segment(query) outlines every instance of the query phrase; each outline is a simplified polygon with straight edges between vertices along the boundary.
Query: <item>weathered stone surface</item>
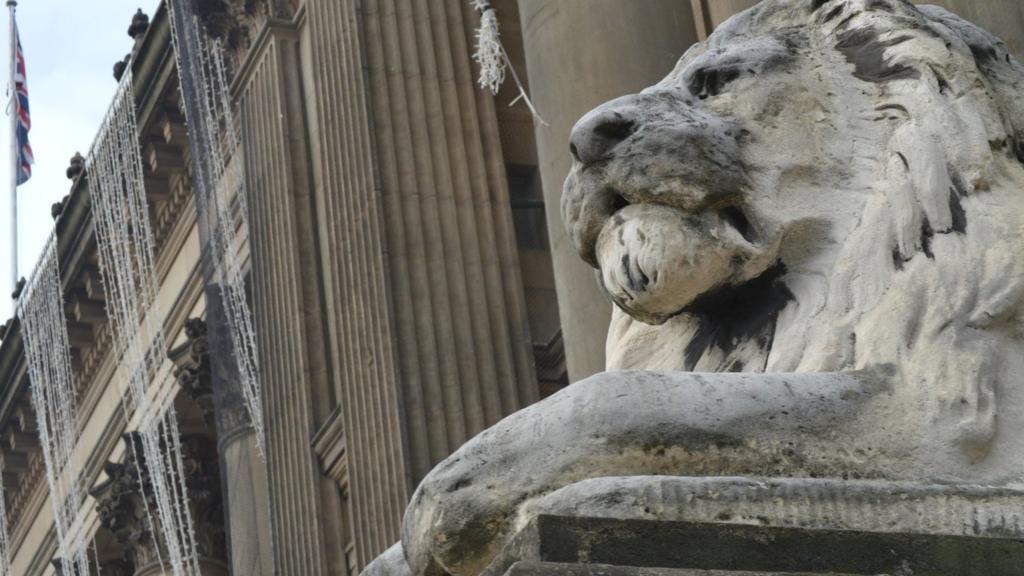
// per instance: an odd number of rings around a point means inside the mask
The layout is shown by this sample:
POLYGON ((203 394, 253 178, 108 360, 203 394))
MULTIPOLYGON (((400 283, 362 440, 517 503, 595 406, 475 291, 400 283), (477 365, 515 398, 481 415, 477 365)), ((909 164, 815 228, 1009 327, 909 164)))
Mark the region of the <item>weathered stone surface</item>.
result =
MULTIPOLYGON (((586 479, 629 475, 806 477, 956 485, 936 498, 932 520, 946 519, 954 537, 978 518, 957 504, 962 485, 1021 487, 1024 467, 1024 339, 1020 330, 1024 298, 1024 69, 995 37, 941 9, 885 0, 767 0, 720 26, 706 43, 693 47, 664 81, 642 93, 610 102, 583 117, 571 135, 574 166, 563 192, 562 211, 569 237, 582 257, 600 271, 601 282, 617 306, 607 347, 609 369, 499 423, 473 440, 431 472, 416 491, 404 522, 404 555, 415 574, 480 574, 520 528, 571 493, 549 494, 586 479)), ((612 498, 622 487, 607 481, 587 501, 593 510, 627 514, 612 498)), ((854 527, 881 539, 892 522, 881 511, 854 527)), ((862 506, 852 487, 834 506, 851 514, 862 506)), ((678 492, 660 502, 670 509, 685 510, 685 494, 678 492)), ((915 534, 912 519, 896 515, 906 534, 915 534)), ((982 491, 982 509, 1004 496, 982 491)), ((922 514, 893 503, 889 511, 922 514)), ((804 514, 812 525, 826 512, 804 514)))
POLYGON ((404 557, 402 545, 400 543, 394 545, 369 564, 365 569, 365 573, 380 576, 411 576, 412 573, 404 557))
POLYGON ((721 475, 887 479, 912 480, 933 476, 946 482, 965 481, 1011 483, 1012 471, 1003 469, 997 479, 985 476, 999 468, 974 466, 955 448, 948 448, 954 438, 907 414, 895 419, 892 411, 902 409, 886 374, 700 374, 637 372, 608 372, 576 384, 541 403, 509 417, 468 444, 432 472, 416 492, 406 517, 406 554, 414 564, 435 559, 456 573, 479 573, 517 527, 528 521, 532 502, 557 489, 588 478, 648 474, 688 476, 721 475))
POLYGON ((864 531, 982 537, 1024 538, 1024 490, 964 485, 947 485, 869 480, 849 480, 794 478, 685 477, 672 476, 598 477, 576 483, 537 500, 521 513, 522 522, 539 515, 549 515, 707 523, 712 522, 825 530, 864 531))

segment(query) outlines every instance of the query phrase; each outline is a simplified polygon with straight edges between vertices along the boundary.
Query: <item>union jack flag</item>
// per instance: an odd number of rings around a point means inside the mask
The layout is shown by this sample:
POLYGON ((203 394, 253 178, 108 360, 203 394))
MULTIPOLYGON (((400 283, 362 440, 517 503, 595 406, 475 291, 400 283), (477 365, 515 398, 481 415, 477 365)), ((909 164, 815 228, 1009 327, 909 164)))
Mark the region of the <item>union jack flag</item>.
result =
POLYGON ((28 181, 32 174, 32 164, 34 164, 34 156, 29 140, 29 132, 31 128, 31 122, 29 104, 29 95, 27 85, 27 78, 25 61, 17 25, 15 25, 15 31, 17 48, 16 53, 15 87, 17 96, 14 101, 16 108, 15 112, 19 119, 17 134, 19 149, 19 166, 17 184, 21 185, 28 181))

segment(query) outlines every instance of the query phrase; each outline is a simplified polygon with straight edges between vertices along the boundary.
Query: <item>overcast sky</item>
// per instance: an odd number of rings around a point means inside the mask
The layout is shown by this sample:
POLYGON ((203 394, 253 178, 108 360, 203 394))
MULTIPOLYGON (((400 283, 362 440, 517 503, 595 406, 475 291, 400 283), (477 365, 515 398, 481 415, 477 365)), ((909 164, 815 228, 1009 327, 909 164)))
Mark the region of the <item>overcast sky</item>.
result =
MULTIPOLYGON (((19 275, 28 276, 53 225, 49 207, 69 192, 70 184, 64 175, 69 160, 76 151, 87 153, 116 89, 112 68, 133 46, 126 32, 135 12, 139 7, 152 16, 159 0, 19 0, 17 17, 26 62, 32 121, 30 139, 36 158, 32 179, 19 188, 19 275)), ((3 128, 0 173, 0 324, 11 315, 10 288, 10 205, 9 118, 5 116, 0 124, 3 128)), ((0 28, 2 63, 2 86, 6 86, 8 74, 8 16, 4 9, 0 28)))

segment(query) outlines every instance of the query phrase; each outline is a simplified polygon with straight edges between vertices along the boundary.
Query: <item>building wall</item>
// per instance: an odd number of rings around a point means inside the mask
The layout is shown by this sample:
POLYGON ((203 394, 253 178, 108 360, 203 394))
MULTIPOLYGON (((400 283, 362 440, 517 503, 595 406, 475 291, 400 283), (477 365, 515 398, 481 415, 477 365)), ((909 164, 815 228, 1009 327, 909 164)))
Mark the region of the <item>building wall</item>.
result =
POLYGON ((282 574, 334 573, 340 565, 363 565, 398 539, 402 511, 418 479, 472 436, 539 397, 504 160, 493 98, 477 90, 471 57, 476 15, 462 0, 402 2, 367 0, 360 3, 310 0, 289 17, 276 20, 246 55, 240 91, 249 172, 257 195, 252 201, 254 292, 267 398, 270 483, 278 571, 282 574), (322 464, 331 442, 314 449, 310 440, 327 438, 330 426, 340 428, 332 443, 344 445, 344 465, 336 477, 334 495, 318 492, 308 470, 315 452, 322 464), (316 526, 318 511, 347 515, 344 526, 316 526), (348 550, 344 558, 327 557, 317 549, 348 550))

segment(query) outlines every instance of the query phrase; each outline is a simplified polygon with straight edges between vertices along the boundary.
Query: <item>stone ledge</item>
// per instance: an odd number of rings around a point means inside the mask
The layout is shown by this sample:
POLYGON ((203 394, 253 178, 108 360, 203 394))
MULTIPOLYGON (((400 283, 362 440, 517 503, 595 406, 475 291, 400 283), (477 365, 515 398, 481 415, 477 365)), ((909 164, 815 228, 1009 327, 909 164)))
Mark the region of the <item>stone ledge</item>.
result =
MULTIPOLYGON (((823 574, 799 573, 759 572, 750 572, 695 570, 686 570, 605 565, 595 564, 569 564, 528 561, 516 562, 506 573, 507 576, 823 576, 823 574)), ((832 573, 824 576, 854 576, 844 574, 832 573)))
POLYGON ((702 574, 709 576, 826 575, 955 576, 1019 576, 1024 568, 1024 540, 1016 538, 982 537, 790 528, 736 524, 616 519, 541 515, 534 519, 493 562, 484 575, 537 576, 545 573, 569 576, 687 576, 702 574))
POLYGON ((1014 538, 1024 539, 1024 491, 1006 488, 885 481, 785 478, 634 476, 597 478, 573 484, 537 500, 524 511, 523 519, 543 515, 709 523, 726 523, 829 530, 1014 538))
POLYGON ((521 514, 523 528, 484 573, 488 576, 516 573, 526 576, 543 573, 571 576, 646 576, 703 574, 710 576, 733 574, 752 576, 780 574, 930 576, 1020 576, 1024 570, 1024 492, 1013 488, 863 480, 774 478, 637 476, 599 478, 578 482, 530 503, 521 514))

